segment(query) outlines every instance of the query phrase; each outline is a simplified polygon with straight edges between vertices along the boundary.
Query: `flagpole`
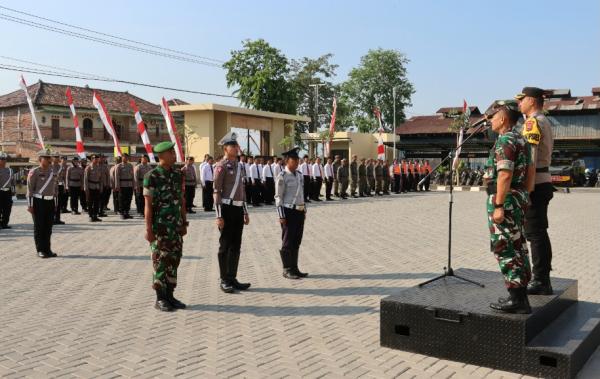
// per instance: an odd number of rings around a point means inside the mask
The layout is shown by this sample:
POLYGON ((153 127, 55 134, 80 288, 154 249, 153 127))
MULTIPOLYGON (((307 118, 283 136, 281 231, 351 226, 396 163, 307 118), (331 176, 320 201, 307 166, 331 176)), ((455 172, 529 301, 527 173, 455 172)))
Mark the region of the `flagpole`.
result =
POLYGON ((396 87, 393 87, 393 158, 395 161, 396 157, 396 87))

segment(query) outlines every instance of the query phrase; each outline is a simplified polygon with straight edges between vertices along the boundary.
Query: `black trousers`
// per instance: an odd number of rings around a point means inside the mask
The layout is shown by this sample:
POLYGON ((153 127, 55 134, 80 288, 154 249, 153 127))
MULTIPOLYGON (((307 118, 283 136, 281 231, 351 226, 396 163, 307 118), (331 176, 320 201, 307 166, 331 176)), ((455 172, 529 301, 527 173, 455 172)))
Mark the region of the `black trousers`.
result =
POLYGON ((323 179, 320 177, 316 177, 314 181, 312 183, 312 199, 317 200, 319 199, 322 186, 323 179))
POLYGON ((252 194, 253 196, 252 184, 250 179, 248 179, 244 181, 245 187, 246 196, 246 200, 247 204, 254 204, 252 194))
POLYGON ((244 223, 243 222, 243 208, 230 205, 221 204, 221 213, 224 220, 224 226, 220 231, 218 257, 220 272, 220 276, 222 280, 227 281, 235 279, 237 276, 244 223))
POLYGON ((251 185, 251 190, 252 204, 255 205, 259 205, 263 202, 262 191, 262 184, 259 180, 255 180, 251 185))
POLYGON ((394 182, 393 180, 394 192, 396 193, 400 193, 401 191, 401 175, 395 174, 394 175, 394 182))
POLYGON ((112 190, 113 205, 113 209, 115 213, 121 213, 121 210, 119 204, 120 197, 119 192, 113 191, 112 190))
POLYGON ((0 191, 0 227, 5 227, 9 224, 12 207, 13 203, 12 197, 12 193, 9 189, 9 191, 0 191))
POLYGON ((87 199, 85 194, 83 190, 82 192, 81 190, 79 200, 80 200, 80 204, 83 210, 86 211, 88 210, 87 205, 87 199))
POLYGON ((325 183, 325 189, 326 199, 330 199, 332 194, 333 182, 334 182, 333 178, 326 178, 325 183))
POLYGON ((88 213, 90 218, 93 219, 97 218, 100 212, 101 208, 102 199, 102 195, 100 190, 90 189, 87 194, 88 200, 88 213))
POLYGON ((46 200, 33 198, 33 215, 32 215, 34 227, 34 240, 37 253, 38 251, 49 255, 51 251, 51 238, 55 208, 55 200, 46 200))
POLYGON ((274 201, 275 187, 275 183, 273 178, 271 177, 265 177, 265 182, 263 186, 264 199, 265 203, 272 204, 274 201))
POLYGON ((424 187, 425 191, 429 191, 430 189, 431 176, 429 176, 429 172, 426 172, 425 175, 428 175, 426 179, 425 178, 424 187))
POLYGON ((282 247, 280 252, 282 261, 283 268, 286 269, 298 268, 298 254, 303 235, 305 217, 305 213, 302 211, 286 208, 284 209, 286 220, 286 225, 281 225, 282 233, 282 247))
POLYGON ((102 210, 106 210, 108 208, 109 200, 110 202, 111 192, 112 192, 111 188, 105 188, 102 193, 102 210))
POLYGON ((310 200, 311 190, 311 180, 310 176, 306 175, 303 176, 304 181, 303 186, 303 193, 305 201, 310 200))
POLYGON ((70 187, 69 189, 70 203, 71 211, 74 212, 78 212, 79 206, 79 202, 81 194, 81 188, 79 187, 70 187))
MULTIPOLYGON (((185 188, 185 192, 186 206, 187 210, 192 210, 194 203, 196 192, 196 186, 194 185, 186 185, 185 188)), ((203 204, 205 200, 204 196, 204 188, 203 191, 203 204)))
POLYGON ((137 213, 142 215, 144 214, 145 202, 143 194, 143 190, 141 187, 138 191, 134 191, 134 198, 136 207, 136 211, 137 213))
POLYGON ((61 219, 62 208, 60 207, 62 206, 61 202, 64 195, 65 189, 64 191, 64 186, 59 185, 58 188, 58 193, 56 194, 55 205, 54 221, 60 221, 61 219))
POLYGON ((550 272, 552 269, 552 249, 550 240, 547 232, 548 224, 547 212, 549 203, 553 196, 554 188, 551 183, 542 183, 536 185, 533 192, 530 194, 531 204, 526 213, 525 230, 525 235, 530 244, 533 266, 532 271, 535 278, 544 281, 549 279, 550 272))
POLYGON ((59 185, 59 191, 58 196, 60 210, 66 213, 68 201, 69 195, 65 189, 65 185, 59 185))
POLYGON ((408 189, 408 180, 407 175, 403 173, 402 175, 401 173, 401 182, 400 184, 401 192, 405 193, 408 189))
POLYGON ((121 187, 119 191, 118 190, 119 198, 119 205, 120 209, 123 214, 129 214, 130 210, 132 197, 133 193, 133 188, 131 187, 121 187))
MULTIPOLYGON (((205 211, 209 211, 213 210, 214 205, 213 190, 213 181, 205 181, 205 185, 202 190, 203 198, 203 207, 205 211)), ((192 203, 187 206, 191 208, 191 204, 193 204, 193 195, 190 199, 192 203)))

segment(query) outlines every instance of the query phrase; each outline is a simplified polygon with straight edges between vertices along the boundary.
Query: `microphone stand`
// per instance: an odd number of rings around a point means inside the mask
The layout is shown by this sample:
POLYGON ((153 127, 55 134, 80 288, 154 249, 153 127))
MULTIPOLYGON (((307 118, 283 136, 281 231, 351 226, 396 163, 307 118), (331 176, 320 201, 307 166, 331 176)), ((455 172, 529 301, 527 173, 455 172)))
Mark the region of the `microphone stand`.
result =
MULTIPOLYGON (((481 287, 485 287, 485 285, 475 281, 455 274, 451 264, 452 262, 452 221, 453 199, 453 181, 454 167, 451 161, 450 168, 450 181, 449 204, 448 235, 448 260, 447 267, 444 267, 444 271, 443 274, 419 284, 418 286, 421 287, 441 279, 448 277, 452 277, 481 287)), ((455 155, 457 150, 460 148, 476 134, 485 130, 488 128, 487 121, 483 121, 460 145, 455 148, 451 149, 448 155, 429 173, 419 182, 419 186, 434 173, 440 169, 444 164, 446 162, 452 159, 455 155)))

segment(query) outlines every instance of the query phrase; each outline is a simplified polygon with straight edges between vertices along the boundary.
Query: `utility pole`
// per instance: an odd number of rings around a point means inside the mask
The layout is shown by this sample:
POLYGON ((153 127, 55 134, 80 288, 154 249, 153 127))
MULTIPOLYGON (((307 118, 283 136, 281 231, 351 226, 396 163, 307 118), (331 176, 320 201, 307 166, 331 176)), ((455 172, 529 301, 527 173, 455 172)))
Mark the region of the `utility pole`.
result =
MULTIPOLYGON (((315 119, 314 123, 315 127, 315 132, 318 132, 319 122, 318 116, 319 116, 318 104, 319 98, 318 94, 319 92, 319 87, 324 85, 326 85, 322 83, 319 83, 315 84, 311 84, 308 86, 313 87, 314 87, 315 91, 315 119)), ((312 157, 312 152, 309 152, 312 157)), ((312 148, 312 143, 311 145, 311 150, 312 148)))
POLYGON ((396 87, 393 87, 393 158, 395 161, 396 157, 396 87))

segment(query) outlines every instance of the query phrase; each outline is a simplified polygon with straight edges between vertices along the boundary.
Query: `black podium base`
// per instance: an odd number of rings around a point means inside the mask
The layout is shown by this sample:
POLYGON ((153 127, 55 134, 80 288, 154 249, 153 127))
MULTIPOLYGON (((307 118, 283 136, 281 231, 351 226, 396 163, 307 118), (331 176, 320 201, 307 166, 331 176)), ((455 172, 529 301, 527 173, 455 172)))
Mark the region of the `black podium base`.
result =
POLYGON ((577 301, 577 280, 553 278, 552 283, 555 294, 551 296, 529 296, 533 311, 531 315, 516 315, 494 312, 488 304, 508 295, 499 272, 461 269, 455 273, 484 284, 485 289, 449 277, 421 287, 417 286, 381 300, 380 342, 382 346, 498 369, 536 376, 558 378, 573 378, 600 343, 600 305, 577 301))

